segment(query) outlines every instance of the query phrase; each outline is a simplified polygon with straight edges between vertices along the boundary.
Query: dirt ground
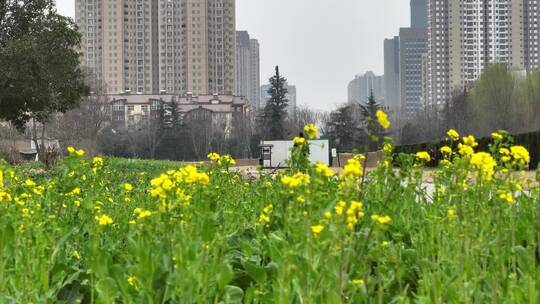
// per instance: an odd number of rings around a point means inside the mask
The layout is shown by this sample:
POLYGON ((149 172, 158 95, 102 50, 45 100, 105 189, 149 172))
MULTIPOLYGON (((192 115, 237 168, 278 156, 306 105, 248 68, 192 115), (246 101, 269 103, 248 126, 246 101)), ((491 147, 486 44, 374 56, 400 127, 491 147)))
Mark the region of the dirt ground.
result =
MULTIPOLYGON (((254 178, 259 178, 259 173, 255 166, 241 166, 237 167, 233 167, 231 170, 235 170, 246 176, 254 178)), ((425 169, 423 173, 423 183, 433 183, 433 174, 436 169, 425 169)), ((524 180, 531 179, 535 181, 536 171, 525 171, 522 177, 524 180)), ((342 173, 343 169, 339 167, 330 167, 336 173, 342 173)), ((283 169, 265 169, 264 171, 269 173, 278 171, 283 169)), ((373 168, 367 168, 368 172, 375 169, 373 168)))

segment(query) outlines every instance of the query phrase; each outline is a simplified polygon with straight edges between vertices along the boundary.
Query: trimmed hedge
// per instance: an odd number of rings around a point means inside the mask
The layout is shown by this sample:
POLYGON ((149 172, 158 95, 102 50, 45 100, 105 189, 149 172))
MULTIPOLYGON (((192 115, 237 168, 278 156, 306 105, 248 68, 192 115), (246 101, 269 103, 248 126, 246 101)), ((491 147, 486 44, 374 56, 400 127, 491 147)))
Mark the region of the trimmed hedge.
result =
MULTIPOLYGON (((531 159, 529 170, 537 170, 540 154, 540 131, 533 132, 511 135, 513 139, 514 145, 520 145, 525 147, 529 151, 531 159)), ((420 151, 427 151, 431 156, 432 160, 428 166, 436 166, 442 154, 438 152, 441 147, 447 145, 451 146, 454 150, 456 145, 452 146, 450 141, 446 140, 434 143, 425 143, 405 145, 396 146, 394 150, 396 154, 402 153, 413 154, 420 151)), ((493 141, 491 137, 484 137, 477 139, 479 145, 475 150, 482 151, 489 151, 488 145, 493 141)))

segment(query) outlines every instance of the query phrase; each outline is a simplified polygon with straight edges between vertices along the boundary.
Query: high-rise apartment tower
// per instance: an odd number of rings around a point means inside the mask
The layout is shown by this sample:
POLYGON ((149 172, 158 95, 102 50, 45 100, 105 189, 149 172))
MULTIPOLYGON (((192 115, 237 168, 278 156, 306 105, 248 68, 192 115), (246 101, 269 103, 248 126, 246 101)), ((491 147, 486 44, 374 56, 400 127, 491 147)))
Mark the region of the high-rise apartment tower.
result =
POLYGON ((539 67, 538 59, 540 38, 540 0, 429 0, 428 67, 428 104, 433 105, 441 105, 452 96, 455 91, 460 91, 471 84, 480 77, 481 72, 491 63, 504 63, 514 70, 533 70, 539 67))
POLYGON ((180 94, 191 92, 197 95, 204 94, 232 94, 234 90, 235 46, 235 0, 76 0, 76 21, 82 34, 82 64, 92 72, 100 84, 104 85, 107 93, 157 93, 180 94))
POLYGON ((255 39, 250 39, 249 33, 246 31, 237 31, 236 46, 236 89, 235 94, 239 96, 245 96, 250 102, 254 109, 259 110, 260 106, 259 102, 260 98, 260 91, 259 50, 259 42, 255 39))

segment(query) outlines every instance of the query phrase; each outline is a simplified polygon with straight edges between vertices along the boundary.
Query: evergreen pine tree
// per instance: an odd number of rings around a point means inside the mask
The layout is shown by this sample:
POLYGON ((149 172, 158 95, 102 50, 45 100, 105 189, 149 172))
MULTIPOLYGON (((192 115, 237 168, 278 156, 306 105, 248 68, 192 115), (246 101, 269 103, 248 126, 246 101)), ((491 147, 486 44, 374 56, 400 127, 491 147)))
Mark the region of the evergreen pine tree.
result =
POLYGON ((288 105, 288 101, 285 96, 288 92, 285 86, 286 79, 280 75, 278 65, 275 69, 276 72, 274 76, 269 79, 271 87, 268 91, 270 98, 266 103, 264 110, 263 131, 264 139, 269 140, 280 140, 285 139, 286 128, 285 127, 285 119, 287 115, 286 109, 288 105))
POLYGON ((352 110, 350 104, 340 107, 336 110, 330 114, 330 121, 327 123, 328 133, 333 146, 337 147, 338 152, 350 152, 354 148, 356 143, 355 134, 357 124, 354 120, 351 114, 352 110))

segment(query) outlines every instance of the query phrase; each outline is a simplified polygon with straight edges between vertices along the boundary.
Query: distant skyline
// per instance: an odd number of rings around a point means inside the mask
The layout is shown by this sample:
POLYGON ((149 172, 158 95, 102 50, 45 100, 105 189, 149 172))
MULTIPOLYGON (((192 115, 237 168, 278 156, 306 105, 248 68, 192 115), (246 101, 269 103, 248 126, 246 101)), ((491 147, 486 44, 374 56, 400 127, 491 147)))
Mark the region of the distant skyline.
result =
MULTIPOLYGON (((273 73, 275 65, 279 65, 282 73, 288 79, 288 83, 297 87, 297 104, 321 110, 333 110, 335 106, 347 101, 347 85, 354 76, 371 70, 379 75, 383 74, 384 65, 383 58, 383 40, 398 34, 400 27, 410 26, 410 0, 341 0, 337 1, 317 0, 236 0, 237 13, 236 26, 237 30, 248 30, 251 36, 259 41, 261 64, 261 84, 266 84, 273 73)), ((74 17, 74 0, 56 0, 59 13, 74 17)))

